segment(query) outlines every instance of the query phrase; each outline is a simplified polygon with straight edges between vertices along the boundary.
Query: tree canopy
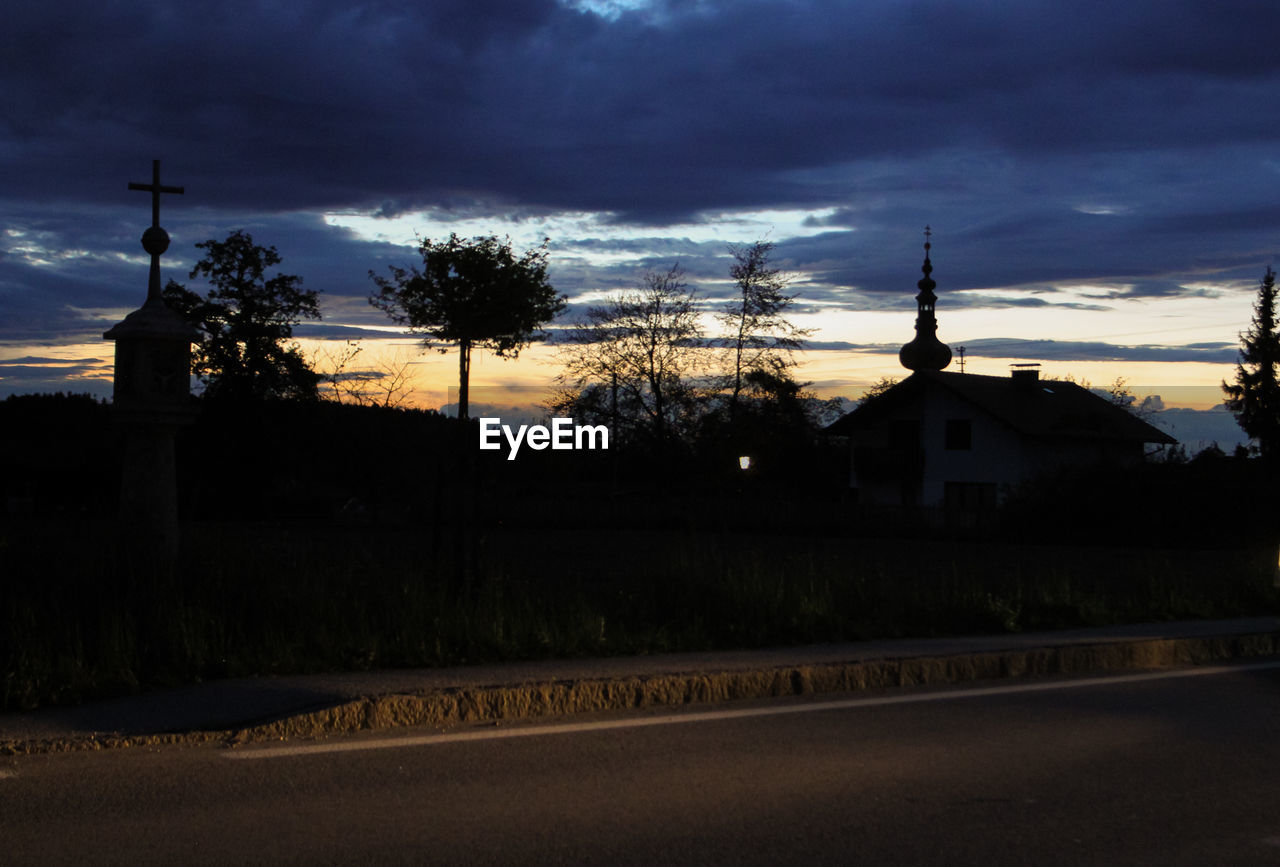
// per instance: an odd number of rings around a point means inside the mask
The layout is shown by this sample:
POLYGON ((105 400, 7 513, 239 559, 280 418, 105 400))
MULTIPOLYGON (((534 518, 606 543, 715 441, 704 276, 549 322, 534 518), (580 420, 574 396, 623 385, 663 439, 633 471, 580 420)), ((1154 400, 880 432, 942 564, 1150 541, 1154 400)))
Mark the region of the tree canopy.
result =
POLYGON ((459 418, 468 418, 470 361, 472 349, 486 349, 503 358, 512 358, 539 336, 542 328, 564 309, 568 299, 554 290, 547 278, 547 242, 516 257, 509 241, 491 235, 465 240, 452 233, 447 241, 422 240, 418 248, 423 260, 423 269, 390 267, 390 278, 369 273, 378 289, 368 298, 371 304, 387 313, 392 320, 424 336, 424 344, 445 352, 450 344, 459 349, 459 418))
POLYGON ((1277 378, 1280 361, 1280 332, 1277 328, 1276 309, 1277 290, 1274 271, 1268 267, 1259 287, 1251 327, 1240 335, 1241 345, 1234 381, 1222 383, 1227 407, 1234 413, 1241 428, 1257 442, 1259 450, 1264 457, 1280 456, 1280 382, 1277 378))
POLYGON ((269 277, 266 271, 282 262, 275 247, 256 245, 250 233, 237 229, 223 241, 209 240, 194 245, 206 253, 189 274, 190 279, 202 277, 213 286, 204 297, 170 279, 164 290, 165 301, 203 334, 193 351, 192 368, 204 384, 207 397, 243 399, 315 399, 319 378, 292 339, 293 327, 302 321, 320 319, 317 291, 302 289, 299 276, 278 273, 269 277))

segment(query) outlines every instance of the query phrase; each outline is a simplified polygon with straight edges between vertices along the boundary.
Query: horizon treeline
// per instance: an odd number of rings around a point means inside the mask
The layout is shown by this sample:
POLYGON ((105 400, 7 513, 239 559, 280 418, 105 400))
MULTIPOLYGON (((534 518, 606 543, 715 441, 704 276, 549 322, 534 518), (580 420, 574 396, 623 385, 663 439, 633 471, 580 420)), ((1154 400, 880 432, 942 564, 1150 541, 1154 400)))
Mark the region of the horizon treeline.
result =
MULTIPOLYGON (((919 523, 911 514, 858 507, 848 487, 848 455, 842 443, 818 442, 745 471, 724 462, 719 443, 673 456, 623 444, 608 451, 524 451, 512 462, 503 451, 478 451, 479 425, 426 410, 373 407, 327 402, 202 402, 195 421, 177 432, 179 507, 184 521, 217 522, 265 521, 309 525, 381 525, 446 535, 458 527, 499 531, 505 527, 571 524, 583 528, 623 524, 697 532, 742 529, 750 532, 855 535, 968 534, 1093 545, 1224 546, 1271 542, 1280 523, 1271 464, 1208 450, 1191 461, 1152 463, 1125 472, 1104 468, 1045 478, 1013 491, 992 524, 919 523)), ((113 422, 109 405, 88 395, 14 395, 0 402, 0 496, 7 520, 113 519, 118 505, 123 432, 113 422)))

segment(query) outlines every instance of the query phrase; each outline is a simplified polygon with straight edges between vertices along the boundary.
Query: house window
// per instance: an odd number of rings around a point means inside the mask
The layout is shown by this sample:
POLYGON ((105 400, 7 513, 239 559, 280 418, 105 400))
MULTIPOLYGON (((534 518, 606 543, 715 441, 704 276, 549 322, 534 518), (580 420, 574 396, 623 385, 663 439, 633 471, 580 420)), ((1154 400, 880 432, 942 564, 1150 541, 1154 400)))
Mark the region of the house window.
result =
POLYGON ((960 450, 967 451, 972 449, 972 422, 967 419, 950 419, 945 422, 945 449, 950 450, 960 450))

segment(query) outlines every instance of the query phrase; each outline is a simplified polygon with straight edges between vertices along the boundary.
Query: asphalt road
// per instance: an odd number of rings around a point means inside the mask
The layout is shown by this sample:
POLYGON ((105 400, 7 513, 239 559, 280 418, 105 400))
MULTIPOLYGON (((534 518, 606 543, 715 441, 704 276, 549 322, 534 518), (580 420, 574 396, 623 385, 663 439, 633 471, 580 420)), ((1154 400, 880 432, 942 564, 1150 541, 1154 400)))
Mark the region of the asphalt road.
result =
POLYGON ((807 702, 764 703, 572 720, 568 728, 486 726, 438 735, 421 731, 262 747, 169 747, 0 759, 0 862, 7 864, 168 863, 453 863, 1012 864, 1280 864, 1280 665, 1273 662, 1171 677, 1017 683, 807 702))

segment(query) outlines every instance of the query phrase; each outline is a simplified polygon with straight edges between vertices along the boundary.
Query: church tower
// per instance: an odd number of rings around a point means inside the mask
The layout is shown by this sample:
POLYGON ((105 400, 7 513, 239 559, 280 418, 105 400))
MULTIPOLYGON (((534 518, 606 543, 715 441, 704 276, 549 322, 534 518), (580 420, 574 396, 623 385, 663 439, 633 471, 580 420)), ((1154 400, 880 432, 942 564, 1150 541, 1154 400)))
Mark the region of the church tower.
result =
POLYGON ((904 367, 913 371, 930 370, 941 370, 949 365, 952 355, 950 348, 936 337, 937 324, 935 310, 937 297, 934 292, 937 284, 931 279, 932 265, 929 257, 931 229, 926 225, 924 246, 925 254, 922 270, 924 275, 917 285, 920 291, 916 297, 918 312, 915 326, 916 336, 912 341, 902 347, 899 354, 900 362, 904 367))

